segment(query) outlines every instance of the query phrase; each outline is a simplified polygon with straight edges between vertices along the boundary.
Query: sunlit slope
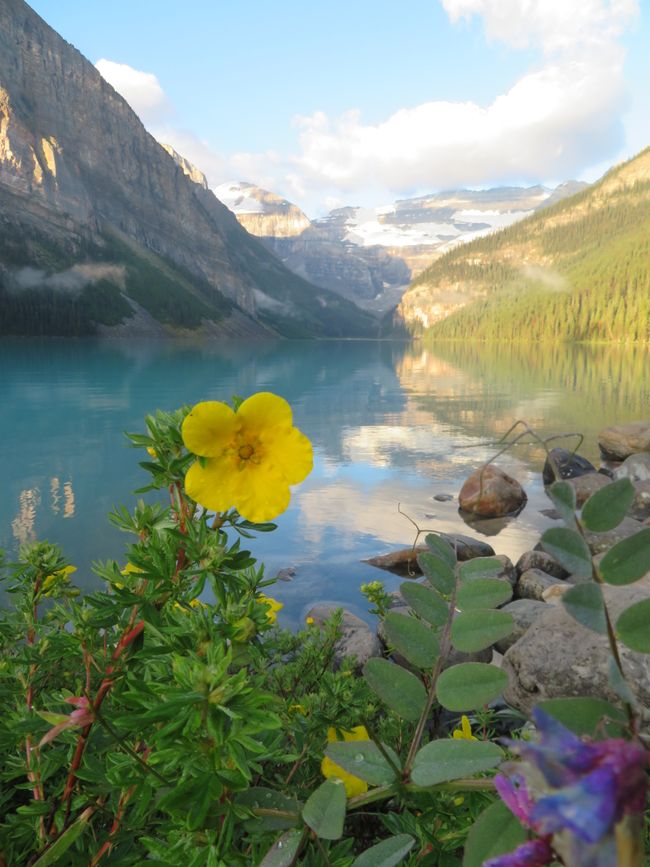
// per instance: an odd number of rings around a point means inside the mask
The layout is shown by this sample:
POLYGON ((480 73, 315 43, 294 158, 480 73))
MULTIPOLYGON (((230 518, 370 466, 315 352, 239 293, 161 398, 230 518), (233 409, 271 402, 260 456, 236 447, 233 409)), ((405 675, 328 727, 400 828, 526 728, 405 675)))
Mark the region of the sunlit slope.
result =
POLYGON ((421 274, 408 289, 397 312, 397 321, 411 333, 450 338, 496 340, 550 340, 557 339, 650 342, 650 147, 628 162, 614 168, 593 186, 506 229, 449 252, 421 274))

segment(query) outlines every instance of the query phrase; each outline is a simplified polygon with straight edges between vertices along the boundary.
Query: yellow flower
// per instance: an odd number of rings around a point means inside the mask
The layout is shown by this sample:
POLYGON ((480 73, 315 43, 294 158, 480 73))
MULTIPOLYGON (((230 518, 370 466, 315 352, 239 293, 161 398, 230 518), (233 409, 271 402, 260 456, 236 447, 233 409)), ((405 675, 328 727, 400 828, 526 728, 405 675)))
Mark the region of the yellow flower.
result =
POLYGON ((304 716, 308 715, 308 712, 304 705, 298 704, 289 705, 288 710, 289 714, 293 714, 298 713, 304 716))
MULTIPOLYGON (((199 598, 194 598, 189 602, 189 606, 194 609, 205 609, 209 608, 209 605, 203 602, 199 598)), ((174 608, 180 609, 183 613, 187 613, 187 608, 185 605, 181 605, 178 601, 174 603, 174 608)))
POLYGON ((277 619, 277 612, 283 608, 284 604, 270 597, 268 597, 263 594, 258 594, 257 601, 267 606, 267 618, 270 624, 274 624, 277 619))
POLYGON ((46 596, 50 595, 56 583, 67 583, 69 579, 69 575, 77 571, 77 567, 69 565, 47 576, 44 580, 40 591, 46 596))
POLYGON ((132 574, 142 573, 143 570, 129 562, 128 562, 124 569, 121 570, 121 574, 125 576, 132 574))
POLYGON ((186 475, 185 484, 188 495, 205 507, 222 513, 233 506, 245 518, 253 522, 269 521, 285 511, 290 501, 289 486, 301 482, 313 468, 312 446, 306 436, 292 426, 292 412, 288 403, 278 395, 262 392, 253 395, 243 402, 235 413, 226 403, 210 401, 197 404, 183 421, 182 434, 186 448, 201 458, 192 465, 186 475))
MULTIPOLYGON (((326 779, 333 778, 338 778, 343 782, 347 797, 353 797, 365 793, 368 789, 368 784, 364 781, 354 776, 336 764, 328 757, 324 757, 321 764, 321 772, 326 779)), ((364 726, 354 726, 351 731, 341 731, 344 741, 365 741, 370 739, 367 731, 364 726)), ((338 740, 336 729, 330 726, 327 733, 328 742, 334 742, 338 740)))
POLYGON ((465 715, 461 715, 461 727, 453 731, 453 739, 479 740, 472 734, 471 726, 468 717, 465 715))
POLYGON ((315 621, 313 617, 309 616, 305 618, 305 621, 306 625, 310 626, 314 625, 315 621))
POLYGON ((149 446, 145 449, 152 459, 153 457, 154 461, 158 456, 156 451, 153 447, 149 446))

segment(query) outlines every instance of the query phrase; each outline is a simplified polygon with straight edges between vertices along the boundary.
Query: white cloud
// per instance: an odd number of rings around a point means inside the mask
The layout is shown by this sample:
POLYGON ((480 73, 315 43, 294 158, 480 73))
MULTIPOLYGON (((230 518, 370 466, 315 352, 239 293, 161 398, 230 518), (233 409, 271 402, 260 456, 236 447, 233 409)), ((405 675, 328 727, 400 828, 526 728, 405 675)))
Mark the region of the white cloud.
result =
POLYGON ((171 106, 155 74, 138 70, 126 64, 117 63, 102 57, 95 65, 102 76, 127 101, 146 126, 154 122, 159 121, 171 112, 171 106))

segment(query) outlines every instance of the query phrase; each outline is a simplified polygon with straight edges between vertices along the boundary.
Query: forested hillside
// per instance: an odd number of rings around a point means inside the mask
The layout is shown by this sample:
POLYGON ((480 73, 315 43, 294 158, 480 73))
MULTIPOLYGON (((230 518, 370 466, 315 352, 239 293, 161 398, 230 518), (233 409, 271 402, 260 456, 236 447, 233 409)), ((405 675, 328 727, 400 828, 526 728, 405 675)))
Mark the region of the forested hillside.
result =
POLYGON ((612 169, 599 183, 513 226, 452 251, 434 263, 411 286, 398 309, 400 319, 411 333, 452 338, 477 338, 487 340, 599 340, 629 342, 650 342, 650 148, 629 162, 612 169))

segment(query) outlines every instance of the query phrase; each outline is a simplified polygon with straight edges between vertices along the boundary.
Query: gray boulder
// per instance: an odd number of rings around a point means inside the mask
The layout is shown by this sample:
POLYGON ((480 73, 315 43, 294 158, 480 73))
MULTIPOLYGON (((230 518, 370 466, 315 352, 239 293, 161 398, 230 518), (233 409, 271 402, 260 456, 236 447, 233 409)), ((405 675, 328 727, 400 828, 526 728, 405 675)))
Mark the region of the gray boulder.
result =
POLYGON ((517 599, 503 606, 501 610, 511 614, 514 620, 513 632, 496 642, 495 648, 499 653, 503 654, 522 637, 531 625, 549 609, 545 602, 529 599, 517 599))
MULTIPOLYGON (((381 656, 382 650, 381 645, 375 633, 367 623, 343 608, 341 627, 342 634, 334 648, 334 667, 339 667, 343 660, 350 657, 355 657, 359 670, 371 658, 381 656)), ((313 618, 315 625, 320 626, 336 611, 343 607, 334 603, 318 603, 309 610, 307 616, 313 618)))
POLYGON ((538 569, 532 569, 528 570, 521 574, 515 588, 515 594, 517 598, 521 599, 543 601, 545 591, 552 587, 559 585, 565 586, 565 581, 556 578, 538 569))
POLYGON ((628 512, 628 516, 636 520, 645 521, 650 517, 650 480, 646 481, 637 481, 633 483, 636 491, 634 500, 628 512))
POLYGON ((588 545, 593 555, 599 554, 607 551, 620 541, 633 535, 640 531, 643 527, 642 523, 627 516, 617 527, 612 530, 602 533, 586 532, 585 537, 588 545))
POLYGON ((650 452, 645 452, 631 455, 622 462, 614 472, 614 478, 618 479, 626 477, 635 482, 645 482, 650 481, 650 452))
MULTIPOLYGON (((549 605, 517 642, 510 647, 505 654, 502 664, 509 678, 509 684, 504 694, 507 702, 528 715, 536 702, 551 698, 578 696, 593 696, 616 703, 620 703, 609 682, 609 647, 606 637, 583 627, 568 614, 562 605, 549 605)), ((620 644, 619 650, 629 685, 643 707, 650 708, 650 656, 635 652, 620 644)), ((624 587, 605 587, 605 597, 614 622, 629 605, 650 597, 650 579, 645 578, 635 584, 624 587)))
POLYGON ((566 481, 574 488, 576 496, 576 504, 578 508, 581 508, 591 495, 607 485, 611 484, 611 479, 605 475, 597 472, 593 472, 569 479, 566 481))
POLYGON ((524 553, 518 560, 515 568, 518 576, 530 569, 535 569, 540 570, 557 579, 563 579, 567 578, 569 574, 551 555, 544 551, 538 550, 532 550, 524 553))

